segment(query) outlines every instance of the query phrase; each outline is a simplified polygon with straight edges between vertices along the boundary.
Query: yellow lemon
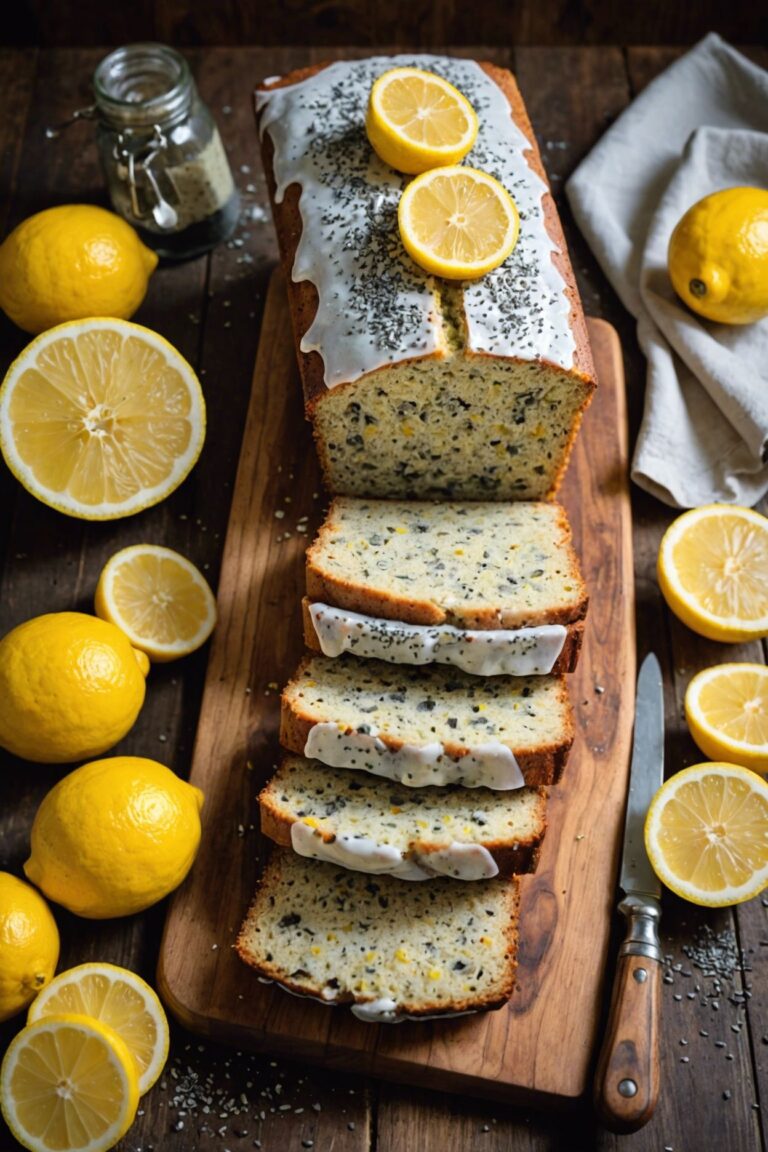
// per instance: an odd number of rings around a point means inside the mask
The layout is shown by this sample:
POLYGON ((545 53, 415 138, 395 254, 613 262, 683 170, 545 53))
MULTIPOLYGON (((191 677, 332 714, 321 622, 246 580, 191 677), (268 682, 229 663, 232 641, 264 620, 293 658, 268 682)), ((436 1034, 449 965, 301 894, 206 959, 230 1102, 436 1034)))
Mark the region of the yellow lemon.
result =
POLYGON ((81 916, 98 919, 132 914, 152 905, 176 888, 185 878, 197 854, 201 835, 200 811, 203 803, 203 792, 178 778, 170 769, 152 760, 135 757, 116 757, 87 763, 66 776, 45 796, 36 814, 31 832, 31 854, 24 866, 25 875, 52 900, 81 916))
POLYGON ((152 661, 164 662, 190 654, 207 640, 216 623, 216 602, 208 583, 198 569, 187 559, 171 549, 149 544, 139 544, 124 549, 112 556, 100 574, 95 597, 95 610, 100 617, 113 623, 126 633, 133 645, 146 653, 152 661))
POLYGON ((694 676, 685 694, 685 714, 692 737, 703 753, 712 759, 737 764, 757 772, 768 772, 768 666, 754 663, 728 663, 706 669, 694 676))
POLYGON ((452 85, 438 76, 412 67, 401 67, 386 72, 377 79, 371 90, 366 117, 366 131, 371 145, 382 160, 400 172, 418 174, 435 167, 457 164, 471 149, 478 131, 477 115, 468 100, 452 85))
POLYGON ((515 247, 519 230, 519 217, 514 202, 502 185, 488 174, 462 165, 432 169, 415 178, 405 189, 398 206, 398 220, 401 239, 411 258, 429 273, 448 279, 473 279, 484 275, 502 263, 515 247))
POLYGON ((149 663, 145 654, 132 648, 126 636, 114 625, 83 613, 63 612, 38 616, 16 627, 0 641, 0 746, 25 759, 48 763, 64 763, 99 755, 117 743, 132 727, 143 704, 149 663))
POLYGON ((759 894, 768 884, 768 784, 754 772, 728 763, 714 762, 699 764, 677 773, 663 784, 651 802, 645 824, 645 845, 654 871, 665 885, 684 899, 708 907, 737 904, 759 894))
POLYGON ((106 520, 134 514, 165 499, 184 480, 200 455, 205 435, 205 403, 196 373, 171 344, 150 330, 123 320, 92 318, 55 327, 32 341, 11 366, 0 389, 0 449, 13 474, 33 496, 57 510, 81 519, 106 520))
POLYGON ((716 192, 700 200, 687 211, 673 231, 668 248, 668 270, 675 291, 693 311, 711 321, 728 324, 750 324, 768 315, 768 189, 749 187, 735 187, 716 192))
POLYGON ((42 211, 26 219, 11 232, 0 247, 0 308, 22 329, 35 335, 66 321, 93 316, 112 316, 126 319, 133 315, 146 295, 149 278, 157 265, 159 257, 140 241, 134 229, 116 214, 92 205, 76 204, 59 206, 42 211))
POLYGON ((115 1031, 99 1021, 73 1014, 49 1017, 25 1028, 13 1039, 4 1057, 0 1071, 0 1101, 4 1118, 16 1139, 31 1152, 108 1152, 127 1131, 135 1118, 139 1100, 137 1068, 128 1048, 115 1031))
POLYGON ((107 963, 93 962, 80 965, 59 974, 32 1003, 27 1018, 28 1025, 47 1017, 64 1014, 83 1015, 107 1025, 115 1031, 126 1044, 136 1062, 139 1076, 139 1092, 143 1095, 157 1080, 167 1059, 169 1044, 169 1032, 167 1018, 157 995, 147 983, 130 970, 107 963))
POLYGON ((670 609, 692 630, 710 639, 736 643, 768 636, 768 519, 750 508, 713 504, 688 511, 673 521, 662 539, 657 564, 659 586, 670 609))
POLYGON ((0 872, 0 1021, 6 1020, 27 1006, 53 977, 59 955, 59 936, 55 920, 45 901, 37 891, 23 881, 6 872, 0 872))

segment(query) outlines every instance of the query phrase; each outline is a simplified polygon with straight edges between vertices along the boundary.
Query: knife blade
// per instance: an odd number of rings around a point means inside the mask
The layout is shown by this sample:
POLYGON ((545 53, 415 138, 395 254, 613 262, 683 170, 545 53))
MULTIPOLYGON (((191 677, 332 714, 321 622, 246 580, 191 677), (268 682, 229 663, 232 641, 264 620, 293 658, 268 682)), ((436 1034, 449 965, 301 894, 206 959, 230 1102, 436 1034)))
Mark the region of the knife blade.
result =
POLYGON ((659 1060, 658 1055, 659 1001, 662 955, 658 935, 661 886, 651 866, 644 844, 644 823, 651 800, 664 780, 664 725, 663 680, 658 658, 651 652, 644 659, 638 678, 630 779, 619 884, 625 895, 618 907, 627 921, 627 931, 619 953, 606 1032, 598 1062, 595 1083, 595 1104, 602 1121, 610 1130, 623 1133, 637 1130, 649 1120, 655 1108, 659 1091, 659 1060))

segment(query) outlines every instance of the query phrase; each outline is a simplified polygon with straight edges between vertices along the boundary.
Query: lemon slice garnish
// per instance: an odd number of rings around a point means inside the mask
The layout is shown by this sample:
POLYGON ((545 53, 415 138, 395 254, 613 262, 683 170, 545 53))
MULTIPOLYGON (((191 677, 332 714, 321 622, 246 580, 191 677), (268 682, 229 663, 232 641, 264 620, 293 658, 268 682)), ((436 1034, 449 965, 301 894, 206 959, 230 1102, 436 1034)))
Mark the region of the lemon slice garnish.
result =
POLYGON ((768 785, 755 773, 730 763, 702 763, 679 772, 661 786, 650 805, 645 826, 646 849, 655 872, 665 885, 684 899, 709 907, 737 904, 758 895, 768 884, 768 785))
POLYGON ((372 146, 381 159, 398 171, 417 174, 435 167, 455 164, 467 154, 473 145, 478 129, 477 117, 469 101, 452 85, 438 76, 415 68, 403 67, 385 72, 372 86, 366 117, 366 130, 372 146))
POLYGON ((501 264, 514 248, 519 233, 519 217, 514 202, 502 185, 488 174, 462 165, 433 169, 415 178, 404 191, 399 204, 398 219, 402 241, 411 258, 429 273, 448 279, 471 279, 480 277, 501 264))
POLYGON ((726 642, 738 642, 768 636, 768 519, 747 507, 712 504, 686 512, 674 521, 663 537, 659 552, 657 569, 660 588, 671 610, 692 630, 710 639, 726 642))
POLYGON ((95 318, 59 325, 33 340, 11 366, 0 389, 0 448, 11 471, 30 493, 55 509, 83 519, 107 520, 135 513, 163 500, 184 480, 199 456, 205 435, 205 408, 201 387, 191 367, 167 341, 147 328, 117 319, 95 318))
POLYGON ((129 1128, 136 1114, 139 1098, 136 1064, 123 1040, 107 1025, 80 1015, 65 1014, 43 1019, 25 1028, 11 1041, 0 1069, 0 1099, 5 1120, 18 1141, 32 1152, 103 1152, 113 1147, 129 1128))
POLYGON ((56 976, 30 1005, 27 1021, 28 1025, 47 1017, 68 1014, 84 1015, 107 1025, 115 1031, 126 1044, 137 1065, 139 1091, 142 1096, 158 1079, 167 1059, 169 1044, 169 1030, 166 1014, 154 990, 142 979, 130 970, 107 963, 91 962, 69 969, 56 976))
POLYGON ((145 652, 153 661, 164 662, 190 654, 207 640, 216 623, 216 603, 210 587, 200 571, 185 557, 168 548, 149 544, 139 544, 124 549, 112 556, 103 569, 98 582, 95 599, 96 614, 119 627, 128 637, 133 646, 145 652))
POLYGON ((713 760, 722 760, 761 772, 768 772, 768 666, 750 663, 730 663, 709 668, 697 674, 689 684, 685 697, 685 712, 691 735, 702 752, 713 760))

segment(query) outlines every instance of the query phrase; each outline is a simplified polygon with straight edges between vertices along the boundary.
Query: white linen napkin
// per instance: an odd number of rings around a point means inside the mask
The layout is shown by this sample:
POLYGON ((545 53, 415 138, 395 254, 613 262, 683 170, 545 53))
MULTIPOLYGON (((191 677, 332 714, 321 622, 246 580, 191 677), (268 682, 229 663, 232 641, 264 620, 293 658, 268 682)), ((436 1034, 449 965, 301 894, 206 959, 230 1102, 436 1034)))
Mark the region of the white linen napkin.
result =
POLYGON ((712 191, 742 185, 768 187, 768 75, 712 33, 655 79, 612 125, 571 177, 565 189, 578 224, 621 300, 638 321, 638 339, 648 361, 645 409, 632 466, 633 481, 666 503, 686 508, 716 501, 753 505, 768 489, 768 320, 745 326, 716 325, 692 314, 673 292, 666 269, 667 244, 673 228, 688 207, 712 191))

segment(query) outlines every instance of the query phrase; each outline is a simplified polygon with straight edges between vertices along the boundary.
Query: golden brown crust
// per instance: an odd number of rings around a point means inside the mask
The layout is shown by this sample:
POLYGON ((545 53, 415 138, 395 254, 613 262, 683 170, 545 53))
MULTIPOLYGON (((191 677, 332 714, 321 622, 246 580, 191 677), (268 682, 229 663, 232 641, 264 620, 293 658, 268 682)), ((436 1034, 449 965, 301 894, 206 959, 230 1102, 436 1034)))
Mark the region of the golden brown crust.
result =
MULTIPOLYGON (((588 406, 595 383, 594 367, 581 304, 561 225, 551 194, 546 192, 543 199, 543 211, 546 229, 556 248, 553 259, 563 278, 570 307, 570 320, 575 342, 573 371, 568 372, 554 365, 550 367, 568 376, 577 376, 586 387, 581 413, 588 406)), ((317 403, 328 391, 324 381, 323 361, 318 352, 301 352, 300 341, 315 317, 319 298, 314 285, 308 281, 294 282, 288 274, 287 280, 297 356, 304 389, 306 412, 310 418, 317 403)), ((262 156, 283 266, 291 270, 302 229, 299 207, 300 189, 296 184, 287 188, 281 204, 275 202, 275 184, 272 160, 274 151, 269 132, 262 134, 262 156)), ((548 187, 548 181, 525 107, 514 77, 506 70, 485 62, 478 65, 501 88, 510 103, 510 114, 529 142, 526 158, 531 168, 548 187)), ((294 71, 274 81, 260 85, 257 90, 267 91, 301 82, 328 66, 330 62, 294 71)), ((569 449, 547 497, 554 494, 567 465, 569 449)), ((329 475, 323 446, 318 439, 318 448, 324 475, 329 475)), ((351 385, 341 384, 334 388, 335 393, 351 385)))
MULTIPOLYGON (((306 588, 309 601, 319 601, 339 608, 406 623, 427 625, 448 624, 462 628, 483 630, 530 627, 546 624, 572 624, 585 619, 588 606, 588 593, 581 574, 579 560, 573 547, 571 529, 564 508, 555 504, 557 519, 553 542, 565 551, 571 583, 578 588, 578 601, 572 607, 540 612, 500 613, 491 607, 471 610, 460 603, 446 608, 431 600, 420 600, 359 584, 342 578, 324 566, 322 555, 328 540, 339 528, 338 503, 334 498, 313 543, 306 551, 306 588)), ((306 638, 315 631, 307 628, 307 611, 304 607, 305 640, 310 648, 317 648, 317 644, 306 638)), ((581 643, 580 636, 576 642, 576 657, 581 643)))
MULTIPOLYGON (((546 820, 547 790, 543 787, 537 788, 538 798, 535 815, 535 820, 540 829, 525 839, 517 839, 513 846, 508 842, 488 840, 478 841, 493 857, 499 869, 499 876, 504 877, 535 872, 547 826, 546 820)), ((292 848, 291 828, 294 821, 277 810, 267 784, 258 797, 261 833, 279 845, 288 848, 292 848)), ((439 850, 444 846, 427 840, 411 842, 409 855, 414 852, 423 855, 439 850)), ((333 836, 318 829, 325 842, 332 842, 333 836)))
MULTIPOLYGON (((562 650, 551 670, 553 674, 568 673, 575 671, 583 642, 584 622, 566 623, 567 633, 562 650)), ((312 602, 307 596, 302 601, 302 608, 304 639, 306 645, 311 651, 320 653, 322 650, 309 608, 312 602)), ((406 611, 403 617, 385 616, 389 619, 401 619, 407 623, 429 623, 419 618, 415 610, 412 616, 408 608, 415 602, 405 601, 406 611)), ((341 603, 337 601, 334 606, 371 615, 375 614, 372 608, 353 607, 351 603, 341 603)), ((462 624, 462 627, 487 630, 497 626, 490 622, 485 622, 482 626, 478 623, 462 624)), ((553 617, 535 623, 562 623, 561 619, 553 617)), ((320 603, 331 604, 335 603, 322 594, 317 597, 320 603)), ((520 624, 520 627, 533 626, 520 624)), ((385 614, 376 612, 380 617, 385 614)), ((482 621, 487 621, 485 616, 482 621)))

